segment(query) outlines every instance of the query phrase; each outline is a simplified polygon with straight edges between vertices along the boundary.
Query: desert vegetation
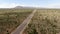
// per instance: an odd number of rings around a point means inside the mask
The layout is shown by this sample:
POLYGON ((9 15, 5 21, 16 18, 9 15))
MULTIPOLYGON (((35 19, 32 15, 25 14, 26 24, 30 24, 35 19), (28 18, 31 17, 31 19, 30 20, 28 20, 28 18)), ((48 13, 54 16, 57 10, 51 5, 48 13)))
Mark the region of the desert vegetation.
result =
POLYGON ((58 9, 40 9, 39 11, 38 9, 34 16, 31 20, 27 27, 23 33, 26 34, 59 34, 60 30, 60 10, 58 9))
POLYGON ((32 14, 30 13, 34 10, 26 9, 0 9, 0 34, 9 34, 18 26, 25 20, 23 19, 27 19, 25 18, 30 14, 32 14))

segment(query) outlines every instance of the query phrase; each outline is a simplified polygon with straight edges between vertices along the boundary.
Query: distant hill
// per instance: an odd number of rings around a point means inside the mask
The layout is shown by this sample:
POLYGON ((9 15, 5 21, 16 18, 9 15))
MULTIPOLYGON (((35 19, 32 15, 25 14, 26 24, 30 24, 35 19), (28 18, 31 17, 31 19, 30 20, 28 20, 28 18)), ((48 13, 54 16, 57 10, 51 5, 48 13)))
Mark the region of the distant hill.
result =
POLYGON ((50 8, 38 7, 33 7, 21 6, 17 6, 13 8, 0 8, 1 9, 60 9, 60 8, 50 8))
POLYGON ((21 6, 15 6, 17 7, 13 7, 16 8, 25 8, 21 6))
POLYGON ((36 7, 26 7, 20 6, 16 6, 15 9, 34 9, 36 7))
POLYGON ((35 9, 37 7, 27 7, 21 6, 17 6, 13 8, 0 8, 1 9, 35 9))

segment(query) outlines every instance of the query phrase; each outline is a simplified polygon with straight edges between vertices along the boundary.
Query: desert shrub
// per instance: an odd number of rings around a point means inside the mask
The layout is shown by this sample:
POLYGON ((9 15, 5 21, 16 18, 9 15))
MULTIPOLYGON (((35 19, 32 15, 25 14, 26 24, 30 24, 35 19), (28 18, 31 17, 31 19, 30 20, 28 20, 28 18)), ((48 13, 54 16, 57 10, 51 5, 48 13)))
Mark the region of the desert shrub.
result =
POLYGON ((35 29, 35 32, 36 32, 39 34, 56 34, 60 32, 59 29, 60 31, 59 27, 60 28, 58 24, 59 24, 60 20, 59 17, 60 15, 58 15, 58 11, 52 10, 47 10, 49 11, 45 10, 38 10, 33 17, 31 21, 26 30, 28 30, 27 34, 28 33, 29 34, 33 34, 31 33, 36 34, 32 32, 34 32, 33 30, 35 29))

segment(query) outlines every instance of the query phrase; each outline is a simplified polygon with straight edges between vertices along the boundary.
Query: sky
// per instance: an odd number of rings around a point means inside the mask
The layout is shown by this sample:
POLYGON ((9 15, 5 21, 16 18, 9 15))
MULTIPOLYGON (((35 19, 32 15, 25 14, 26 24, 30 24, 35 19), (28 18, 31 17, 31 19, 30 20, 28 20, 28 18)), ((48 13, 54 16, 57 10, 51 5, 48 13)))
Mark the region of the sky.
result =
POLYGON ((22 6, 33 7, 37 7, 50 8, 60 8, 60 0, 0 0, 0 8, 12 8, 18 6, 22 6))

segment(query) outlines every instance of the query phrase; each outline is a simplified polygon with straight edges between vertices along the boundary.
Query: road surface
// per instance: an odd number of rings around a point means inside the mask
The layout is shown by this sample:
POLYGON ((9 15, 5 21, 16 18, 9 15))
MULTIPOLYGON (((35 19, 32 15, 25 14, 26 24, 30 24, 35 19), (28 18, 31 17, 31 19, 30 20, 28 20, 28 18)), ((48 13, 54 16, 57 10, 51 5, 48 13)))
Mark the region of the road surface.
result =
POLYGON ((35 9, 23 22, 23 23, 18 26, 11 34, 22 34, 22 33, 29 23, 31 19, 34 15, 34 14, 36 11, 35 9))

